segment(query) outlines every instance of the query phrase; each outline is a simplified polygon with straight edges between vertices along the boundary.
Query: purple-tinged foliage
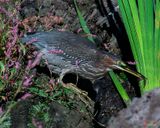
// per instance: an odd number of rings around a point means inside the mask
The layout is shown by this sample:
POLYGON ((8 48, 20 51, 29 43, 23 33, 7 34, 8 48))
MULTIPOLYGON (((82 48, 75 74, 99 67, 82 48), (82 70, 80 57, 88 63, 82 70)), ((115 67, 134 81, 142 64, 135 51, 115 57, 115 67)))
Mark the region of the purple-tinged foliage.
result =
POLYGON ((33 68, 40 63, 41 58, 43 54, 44 53, 38 53, 38 54, 34 60, 30 60, 29 59, 28 64, 26 69, 29 70, 33 68))
POLYGON ((32 94, 28 93, 24 94, 21 98, 21 100, 24 100, 32 96, 32 94))
MULTIPOLYGON (((13 97, 12 92, 13 94, 15 90, 17 90, 14 96, 15 97, 18 93, 22 91, 21 89, 26 88, 27 88, 32 85, 33 81, 32 83, 33 76, 34 78, 36 76, 29 72, 33 68, 39 63, 41 56, 42 55, 37 55, 37 57, 33 60, 28 61, 28 65, 26 67, 24 64, 23 60, 24 50, 24 46, 20 45, 19 40, 19 39, 23 33, 22 33, 20 29, 21 21, 17 18, 19 7, 21 6, 15 5, 15 8, 10 8, 10 4, 8 3, 6 3, 6 6, 2 7, 0 7, 0 13, 2 14, 0 18, 2 21, 3 27, 0 27, 1 34, 0 35, 0 46, 2 47, 2 51, 0 54, 1 63, 3 64, 5 68, 4 72, 0 74, 0 80, 3 85, 3 88, 1 88, 1 91, 3 91, 7 94, 2 96, 6 97, 4 98, 6 99, 10 99, 13 97), (8 10, 12 10, 13 11, 8 11, 8 10), (8 89, 10 90, 8 93, 8 89), (12 93, 9 92, 11 91, 12 93)), ((0 3, 3 2, 10 2, 7 0, 0 0, 0 3)), ((28 97, 26 96, 25 96, 26 98, 28 97)), ((2 100, 1 98, 0 102, 2 100)))
POLYGON ((4 13, 6 16, 11 17, 11 13, 6 10, 5 8, 1 7, 0 8, 0 13, 4 13))
POLYGON ((0 0, 0 2, 5 2, 3 3, 8 2, 11 0, 0 0))
POLYGON ((32 75, 30 76, 25 76, 23 83, 24 88, 25 87, 30 87, 28 86, 32 85, 32 78, 35 76, 32 75))

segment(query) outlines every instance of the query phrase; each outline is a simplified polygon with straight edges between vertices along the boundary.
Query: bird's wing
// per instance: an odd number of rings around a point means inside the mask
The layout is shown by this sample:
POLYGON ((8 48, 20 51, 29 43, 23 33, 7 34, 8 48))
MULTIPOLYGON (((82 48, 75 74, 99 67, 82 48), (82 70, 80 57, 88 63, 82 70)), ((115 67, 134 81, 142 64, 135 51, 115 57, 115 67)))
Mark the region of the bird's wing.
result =
POLYGON ((50 53, 54 54, 58 54, 58 52, 60 52, 59 55, 67 57, 71 59, 77 59, 81 61, 85 60, 90 61, 97 59, 97 49, 95 45, 90 41, 87 39, 77 35, 70 32, 63 32, 52 30, 54 31, 46 32, 40 32, 30 35, 29 35, 26 37, 22 38, 22 42, 27 42, 34 39, 38 41, 33 42, 32 44, 36 46, 37 48, 41 50, 45 48, 46 49, 49 51, 53 51, 50 53), (55 53, 54 51, 55 49, 55 53))

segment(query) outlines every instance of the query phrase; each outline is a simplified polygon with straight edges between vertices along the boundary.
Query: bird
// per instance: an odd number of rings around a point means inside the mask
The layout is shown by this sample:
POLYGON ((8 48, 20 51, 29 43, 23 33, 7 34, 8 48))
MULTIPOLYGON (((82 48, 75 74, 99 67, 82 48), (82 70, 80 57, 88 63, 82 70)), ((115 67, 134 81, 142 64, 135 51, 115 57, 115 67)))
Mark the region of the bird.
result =
POLYGON ((94 83, 94 81, 104 77, 107 72, 116 69, 127 72, 141 79, 145 78, 144 77, 143 75, 137 72, 132 70, 118 57, 110 53, 102 51, 92 42, 86 38, 68 31, 64 31, 53 30, 49 31, 43 31, 37 32, 33 34, 28 34, 21 38, 21 42, 26 45, 33 45, 41 54, 42 52, 42 59, 46 60, 48 68, 54 73, 59 75, 61 80, 62 80, 66 73, 73 73, 77 74, 82 77, 88 79, 92 82, 94 83), (30 40, 34 40, 34 42, 30 43, 28 43, 32 41, 30 40))

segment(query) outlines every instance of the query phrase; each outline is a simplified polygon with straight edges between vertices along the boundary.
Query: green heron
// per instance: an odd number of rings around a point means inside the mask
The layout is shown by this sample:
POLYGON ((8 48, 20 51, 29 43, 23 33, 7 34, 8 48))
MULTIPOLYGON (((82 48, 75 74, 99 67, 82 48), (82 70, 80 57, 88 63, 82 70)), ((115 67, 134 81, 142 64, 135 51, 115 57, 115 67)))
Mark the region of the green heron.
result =
POLYGON ((52 31, 46 32, 38 32, 34 34, 28 35, 27 36, 22 38, 22 42, 25 43, 29 42, 33 39, 35 41, 31 43, 43 54, 42 58, 47 61, 49 69, 53 72, 60 75, 60 78, 64 78, 62 77, 67 73, 75 73, 94 82, 94 81, 103 77, 106 73, 112 69, 118 69, 129 73, 133 75, 142 79, 143 77, 142 75, 136 72, 131 70, 118 58, 111 54, 100 51, 96 46, 96 45, 87 39, 70 32, 65 32, 53 30, 52 31))

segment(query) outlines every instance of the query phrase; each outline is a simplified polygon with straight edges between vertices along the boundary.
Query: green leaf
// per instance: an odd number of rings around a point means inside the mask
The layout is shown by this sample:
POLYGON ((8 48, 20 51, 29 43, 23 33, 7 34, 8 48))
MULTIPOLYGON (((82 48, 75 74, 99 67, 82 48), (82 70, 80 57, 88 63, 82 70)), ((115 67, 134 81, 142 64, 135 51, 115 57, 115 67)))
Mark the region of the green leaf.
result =
MULTIPOLYGON (((146 92, 154 89, 158 87, 160 87, 160 40, 160 1, 158 0, 118 0, 119 5, 123 20, 126 29, 130 42, 131 47, 134 57, 135 61, 137 62, 136 66, 138 71, 142 74, 147 78, 146 85, 145 87, 141 86, 141 93, 146 92)), ((142 85, 142 82, 140 82, 140 85, 142 85)))
MULTIPOLYGON (((81 25, 83 30, 86 34, 90 34, 91 35, 91 33, 87 26, 87 24, 84 19, 77 5, 77 4, 76 0, 74 0, 74 2, 76 9, 80 22, 81 25)), ((88 35, 88 39, 93 42, 95 42, 92 36, 89 36, 88 35)))
POLYGON ((130 103, 131 102, 129 97, 127 93, 120 82, 117 78, 117 76, 113 73, 115 72, 111 71, 109 73, 117 89, 120 94, 120 95, 125 103, 127 107, 130 103))
POLYGON ((45 91, 41 90, 39 90, 38 93, 39 96, 44 97, 48 97, 48 95, 45 91))
POLYGON ((17 69, 15 68, 11 68, 10 70, 10 74, 9 79, 13 79, 11 78, 15 77, 15 75, 17 71, 17 69))
POLYGON ((22 43, 18 43, 20 44, 20 48, 22 51, 24 56, 26 54, 26 50, 25 47, 22 43))
POLYGON ((5 72, 5 67, 2 61, 0 61, 0 75, 5 72))
POLYGON ((35 87, 33 87, 29 88, 29 90, 30 92, 42 97, 48 97, 48 94, 43 90, 41 90, 35 87))
POLYGON ((0 91, 2 91, 4 89, 5 85, 1 80, 0 82, 0 91))

